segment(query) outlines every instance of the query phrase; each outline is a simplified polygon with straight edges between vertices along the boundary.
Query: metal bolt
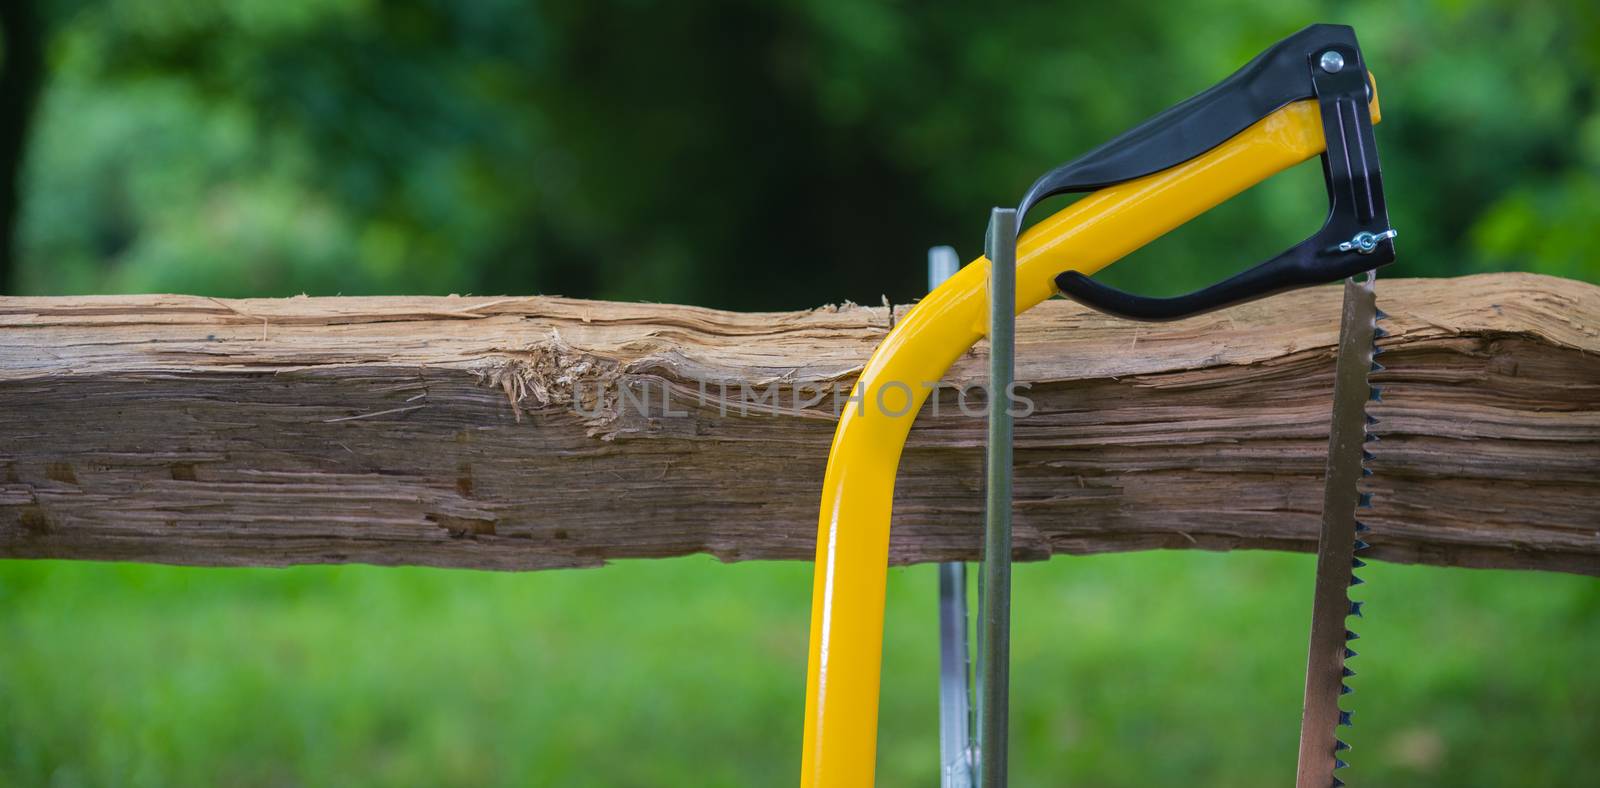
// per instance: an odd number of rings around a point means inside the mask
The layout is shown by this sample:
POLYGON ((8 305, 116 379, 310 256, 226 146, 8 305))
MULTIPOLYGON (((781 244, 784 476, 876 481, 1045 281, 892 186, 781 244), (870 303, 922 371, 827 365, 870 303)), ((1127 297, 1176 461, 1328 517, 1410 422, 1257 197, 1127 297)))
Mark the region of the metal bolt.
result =
POLYGON ((1370 254, 1375 251, 1380 241, 1391 239, 1397 236, 1397 232, 1392 228, 1376 234, 1366 231, 1359 232, 1349 241, 1344 242, 1338 245, 1337 250, 1343 252, 1355 251, 1360 254, 1370 254))
POLYGON ((1339 52, 1334 50, 1328 50, 1321 55, 1319 62, 1320 67, 1325 71, 1329 73, 1336 73, 1342 70, 1345 64, 1345 60, 1339 52))

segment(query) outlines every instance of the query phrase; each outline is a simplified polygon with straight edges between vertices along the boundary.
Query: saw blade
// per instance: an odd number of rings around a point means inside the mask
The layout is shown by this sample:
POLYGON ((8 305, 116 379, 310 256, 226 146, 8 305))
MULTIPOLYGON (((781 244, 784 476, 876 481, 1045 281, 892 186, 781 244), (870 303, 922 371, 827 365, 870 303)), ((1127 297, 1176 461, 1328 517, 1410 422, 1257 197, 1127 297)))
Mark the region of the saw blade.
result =
POLYGON ((1381 391, 1369 384, 1369 373, 1382 368, 1374 362, 1376 338, 1384 336, 1376 322, 1384 315, 1376 308, 1373 272, 1345 281, 1319 542, 1296 788, 1327 788, 1345 785, 1335 772, 1346 765, 1341 755, 1350 747, 1338 737, 1338 727, 1352 725, 1351 712, 1340 709, 1340 698, 1352 691, 1346 680, 1355 674, 1345 663, 1356 654, 1349 644, 1359 636, 1347 626, 1348 618, 1362 616, 1362 602, 1350 600, 1349 588, 1362 582, 1353 572, 1364 565, 1357 554, 1368 547, 1366 526, 1358 521, 1358 509, 1371 507, 1371 494, 1360 490, 1360 479, 1370 474, 1364 463, 1372 458, 1365 445, 1377 439, 1369 429, 1377 422, 1366 413, 1367 402, 1380 401, 1381 391))

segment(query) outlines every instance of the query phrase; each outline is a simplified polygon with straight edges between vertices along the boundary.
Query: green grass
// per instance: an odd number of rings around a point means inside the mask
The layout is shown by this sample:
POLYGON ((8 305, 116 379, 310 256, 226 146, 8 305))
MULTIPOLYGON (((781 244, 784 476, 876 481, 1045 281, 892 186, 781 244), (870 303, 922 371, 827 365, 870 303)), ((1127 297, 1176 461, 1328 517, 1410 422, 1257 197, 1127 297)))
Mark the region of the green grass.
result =
MULTIPOLYGON (((810 577, 809 564, 729 564, 693 559, 623 563, 600 570, 510 574, 362 567, 229 570, 54 562, 0 561, 0 785, 306 786, 415 785, 791 785, 797 773, 810 577)), ((1174 786, 1284 786, 1293 774, 1311 566, 1307 555, 1157 553, 1068 559, 1017 567, 1014 698, 1015 785, 1174 786)), ((1600 580, 1569 576, 1378 565, 1366 570, 1370 617, 1360 628, 1349 782, 1358 786, 1589 785, 1600 758, 1600 580)), ((878 783, 888 786, 937 785, 935 576, 931 566, 891 572, 878 783)))

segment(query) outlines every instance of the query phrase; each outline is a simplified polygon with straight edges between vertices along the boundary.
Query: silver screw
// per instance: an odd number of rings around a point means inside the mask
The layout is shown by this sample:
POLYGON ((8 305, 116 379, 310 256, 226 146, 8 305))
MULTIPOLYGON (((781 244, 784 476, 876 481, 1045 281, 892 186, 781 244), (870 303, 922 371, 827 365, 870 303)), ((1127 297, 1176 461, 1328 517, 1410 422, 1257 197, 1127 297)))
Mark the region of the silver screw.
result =
POLYGON ((1343 56, 1338 52, 1334 50, 1330 50, 1323 53, 1320 58, 1319 63, 1320 67, 1325 71, 1329 73, 1336 73, 1341 71, 1345 64, 1343 56))

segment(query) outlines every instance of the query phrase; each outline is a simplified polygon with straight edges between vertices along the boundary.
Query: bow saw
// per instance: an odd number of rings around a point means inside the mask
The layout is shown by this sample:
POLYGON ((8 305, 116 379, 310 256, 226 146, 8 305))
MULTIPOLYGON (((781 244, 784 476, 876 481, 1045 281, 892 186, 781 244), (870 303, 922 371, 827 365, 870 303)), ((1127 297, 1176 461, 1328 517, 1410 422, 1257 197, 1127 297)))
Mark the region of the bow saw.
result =
MULTIPOLYGON (((1334 774, 1346 745, 1335 737, 1336 725, 1351 723, 1337 698, 1347 692, 1348 616, 1362 612, 1348 595, 1366 527, 1355 521, 1355 510, 1371 501, 1356 489, 1365 469, 1369 389, 1377 316, 1370 273, 1394 260, 1394 231, 1389 227, 1372 124, 1380 120, 1376 90, 1351 27, 1319 24, 1308 27, 1269 48, 1222 82, 1037 179, 1014 214, 1017 222, 1043 199, 1064 193, 1088 194, 1015 237, 1013 277, 995 275, 1015 297, 1006 321, 1059 293, 1099 311, 1134 320, 1174 320, 1300 287, 1346 280, 1322 525, 1319 543, 1297 788, 1325 788, 1344 784, 1334 774), (1281 254, 1210 287, 1173 298, 1147 298, 1111 288, 1089 278, 1102 268, 1281 170, 1321 155, 1330 210, 1321 230, 1281 254)), ((910 427, 931 389, 903 382, 939 380, 959 356, 988 334, 990 259, 1013 260, 1009 245, 960 269, 899 320, 865 365, 836 428, 824 481, 815 564, 801 786, 870 786, 873 782, 891 506, 897 467, 910 427), (908 390, 909 408, 867 414, 886 385, 908 390)), ((998 753, 986 751, 985 788, 1004 785, 1004 719, 1001 715, 998 753)), ((1003 621, 982 623, 1005 633, 1009 608, 1003 621)), ((1008 565, 1010 554, 985 557, 1008 565)), ((1003 454, 1009 457, 1008 421, 1003 454)))

